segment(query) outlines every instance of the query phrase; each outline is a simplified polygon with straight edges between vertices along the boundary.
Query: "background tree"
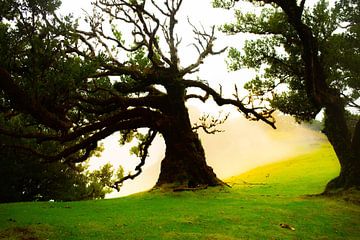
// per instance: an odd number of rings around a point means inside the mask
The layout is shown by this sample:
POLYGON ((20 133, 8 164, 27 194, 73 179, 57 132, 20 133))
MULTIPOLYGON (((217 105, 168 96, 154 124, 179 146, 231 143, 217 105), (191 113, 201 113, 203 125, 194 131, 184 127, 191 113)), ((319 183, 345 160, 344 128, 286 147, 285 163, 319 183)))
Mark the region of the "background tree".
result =
MULTIPOLYGON (((224 25, 223 30, 231 34, 242 32, 254 33, 261 37, 255 40, 247 41, 242 53, 234 48, 229 50, 229 68, 235 70, 244 67, 257 69, 259 73, 254 80, 248 82, 245 86, 255 98, 269 101, 273 107, 294 116, 300 121, 313 119, 323 108, 325 117, 324 132, 333 146, 341 166, 340 176, 330 182, 327 186, 326 191, 341 188, 359 187, 360 179, 360 156, 359 152, 360 124, 358 113, 360 108, 358 102, 360 95, 359 63, 360 63, 359 46, 359 3, 355 1, 341 1, 333 8, 329 8, 328 3, 323 0, 319 1, 312 9, 304 9, 305 2, 275 0, 273 1, 251 1, 264 8, 260 15, 246 14, 236 10, 236 22, 224 25), (352 114, 345 109, 352 108, 352 114)), ((231 7, 234 2, 215 1, 215 5, 225 7, 231 7)))
MULTIPOLYGON (((59 5, 59 1, 0 1, 0 108, 0 161, 1 165, 0 174, 1 181, 0 192, 0 202, 16 201, 45 200, 51 199, 60 200, 75 200, 104 198, 110 189, 109 179, 115 174, 108 164, 101 169, 90 173, 85 165, 79 165, 72 160, 76 158, 86 160, 83 153, 79 152, 69 158, 55 159, 46 159, 39 156, 38 152, 49 154, 71 147, 73 143, 62 142, 58 141, 48 142, 42 136, 55 133, 50 127, 64 128, 63 116, 70 103, 67 99, 73 88, 80 85, 82 76, 91 67, 78 58, 74 57, 67 57, 64 46, 71 38, 60 40, 64 36, 60 35, 71 25, 66 17, 61 26, 49 23, 49 17, 59 5), (46 124, 42 125, 38 122, 43 120, 46 124), (100 177, 96 180, 94 176, 100 177)), ((76 118, 77 112, 73 111, 67 115, 76 118)), ((93 153, 99 149, 95 147, 93 153)))
POLYGON ((70 24, 70 19, 57 17, 53 12, 58 5, 58 1, 21 1, 16 4, 9 0, 10 8, 2 12, 3 40, 1 50, 8 57, 1 59, 0 78, 0 86, 2 90, 2 116, 5 122, 13 120, 13 116, 24 116, 32 123, 29 127, 23 126, 19 129, 12 129, 4 123, 1 127, 1 134, 18 137, 36 142, 36 146, 11 146, 26 150, 46 161, 57 161, 72 163, 84 161, 95 150, 99 141, 116 132, 121 132, 121 142, 125 143, 137 136, 138 144, 135 152, 141 160, 134 172, 115 182, 113 188, 118 188, 124 180, 134 178, 140 174, 151 144, 157 134, 161 134, 166 144, 166 151, 157 185, 183 186, 194 187, 201 185, 223 185, 206 163, 204 150, 195 130, 201 128, 207 129, 222 121, 204 122, 192 127, 185 101, 196 98, 205 101, 212 99, 219 105, 234 105, 250 120, 261 120, 274 127, 274 122, 271 116, 272 110, 265 107, 253 108, 251 99, 240 100, 237 91, 232 98, 223 98, 221 88, 217 91, 205 81, 194 76, 207 56, 222 53, 225 49, 218 51, 213 49, 215 38, 214 26, 208 31, 193 26, 194 46, 199 53, 193 63, 187 66, 182 66, 178 52, 182 44, 180 38, 176 33, 176 27, 178 23, 177 14, 182 4, 182 0, 167 0, 160 4, 153 1, 129 1, 99 0, 94 2, 94 12, 84 20, 90 25, 88 29, 80 30, 77 25, 70 24), (46 151, 45 146, 52 143, 60 147, 50 154, 46 151), (9 20, 13 24, 5 24, 9 20))

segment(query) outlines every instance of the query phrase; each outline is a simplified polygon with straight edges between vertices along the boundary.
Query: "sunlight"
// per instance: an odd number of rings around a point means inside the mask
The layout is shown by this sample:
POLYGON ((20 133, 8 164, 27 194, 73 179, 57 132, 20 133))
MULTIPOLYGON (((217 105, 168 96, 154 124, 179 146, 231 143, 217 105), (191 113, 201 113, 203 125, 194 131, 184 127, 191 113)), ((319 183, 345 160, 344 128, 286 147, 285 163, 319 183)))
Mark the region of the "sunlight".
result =
MULTIPOLYGON (((312 144, 322 138, 319 134, 311 131, 301 126, 293 124, 294 120, 289 117, 283 118, 279 131, 275 132, 263 123, 251 122, 245 119, 232 107, 220 108, 214 103, 203 104, 195 99, 187 103, 194 123, 202 113, 209 113, 216 116, 219 111, 231 112, 230 118, 224 125, 219 127, 226 132, 215 135, 200 134, 206 153, 209 165, 213 167, 219 178, 226 178, 246 171, 254 167, 295 155, 305 149, 311 149, 312 144)), ((181 65, 189 65, 196 57, 196 51, 191 45, 193 38, 189 24, 186 20, 188 16, 192 24, 207 28, 213 25, 221 24, 232 19, 232 14, 221 9, 213 9, 209 0, 200 0, 196 1, 184 1, 179 19, 184 19, 175 29, 180 33, 190 33, 182 36, 183 40, 180 49, 181 65)), ((234 72, 228 72, 225 61, 226 53, 208 57, 204 62, 197 75, 201 79, 207 80, 211 86, 217 86, 225 80, 223 95, 231 97, 234 92, 235 83, 241 91, 243 83, 255 77, 255 72, 245 69, 234 72)), ((119 193, 114 192, 106 196, 109 198, 123 196, 133 193, 150 189, 155 183, 160 170, 160 163, 164 155, 165 147, 162 141, 159 137, 151 148, 150 157, 144 167, 143 172, 138 178, 125 182, 119 193)), ((119 135, 115 134, 102 141, 105 149, 100 158, 92 157, 90 161, 91 168, 96 169, 109 161, 115 168, 122 166, 126 173, 133 172, 139 160, 135 157, 129 155, 130 144, 120 147, 118 143, 119 135)), ((90 1, 78 1, 64 0, 62 9, 63 13, 71 13, 75 16, 83 15, 84 11, 91 12, 90 1)), ((219 32, 216 44, 218 50, 225 46, 231 46, 238 47, 242 45, 247 35, 227 36, 219 32)), ((188 77, 196 78, 196 75, 188 77)))
POLYGON ((195 0, 4 0, 0 5, 0 183, 0 239, 264 239, 360 239, 360 209, 360 96, 358 92, 359 32, 357 26, 360 1, 351 0, 195 0))

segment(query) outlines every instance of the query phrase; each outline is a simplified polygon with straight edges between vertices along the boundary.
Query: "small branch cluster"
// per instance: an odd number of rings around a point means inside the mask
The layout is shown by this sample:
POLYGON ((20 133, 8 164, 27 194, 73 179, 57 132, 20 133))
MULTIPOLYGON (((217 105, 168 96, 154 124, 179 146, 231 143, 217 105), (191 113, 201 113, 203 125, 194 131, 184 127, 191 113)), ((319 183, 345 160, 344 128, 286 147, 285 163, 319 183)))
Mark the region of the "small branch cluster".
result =
POLYGON ((188 98, 193 97, 193 98, 202 99, 206 101, 210 95, 216 103, 220 106, 227 105, 231 105, 236 107, 240 112, 244 114, 247 119, 257 121, 261 120, 269 125, 275 129, 275 120, 272 114, 275 110, 271 108, 264 106, 258 106, 251 98, 239 99, 239 93, 235 85, 235 93, 233 94, 234 98, 233 99, 229 98, 224 98, 222 95, 222 89, 220 85, 220 94, 212 88, 206 84, 202 82, 193 80, 186 80, 184 84, 188 87, 193 87, 198 88, 205 92, 205 96, 195 95, 189 95, 188 98))
POLYGON ((199 123, 195 123, 193 127, 192 128, 195 133, 198 129, 202 129, 205 133, 209 134, 213 134, 223 132, 225 131, 217 129, 218 126, 225 123, 229 116, 229 113, 224 116, 221 116, 222 114, 220 111, 219 116, 215 117, 214 116, 210 116, 210 114, 205 114, 199 118, 199 123))
POLYGON ((196 62, 188 66, 182 70, 182 73, 193 73, 198 71, 199 70, 199 66, 202 64, 204 59, 210 55, 217 55, 223 53, 228 48, 226 47, 217 51, 213 50, 214 42, 216 40, 215 33, 215 26, 211 27, 211 32, 209 33, 205 30, 203 26, 201 30, 199 30, 196 26, 191 23, 189 19, 188 20, 189 24, 192 26, 194 35, 196 36, 194 38, 197 42, 192 44, 196 49, 198 53, 198 56, 196 62))

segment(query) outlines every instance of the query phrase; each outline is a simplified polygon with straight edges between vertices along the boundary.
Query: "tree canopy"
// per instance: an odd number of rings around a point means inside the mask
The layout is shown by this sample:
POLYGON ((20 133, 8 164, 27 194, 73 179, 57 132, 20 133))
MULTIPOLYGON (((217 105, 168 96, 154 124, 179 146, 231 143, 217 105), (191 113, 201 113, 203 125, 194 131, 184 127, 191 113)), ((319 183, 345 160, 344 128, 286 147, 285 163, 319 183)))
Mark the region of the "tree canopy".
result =
MULTIPOLYGON (((68 165, 58 162, 48 163, 44 163, 37 158, 28 154, 28 152, 20 151, 14 151, 8 148, 0 148, 0 162, 2 166, 0 170, 0 180, 2 184, 0 186, 0 202, 47 201, 51 200, 60 201, 69 201, 80 200, 99 199, 104 198, 106 194, 112 192, 110 186, 114 180, 115 174, 111 164, 104 165, 101 169, 97 170, 89 171, 87 165, 68 165)), ((4 141, 2 138, 1 142, 3 145, 4 141)))
MULTIPOLYGON (((113 181, 122 176, 123 171, 121 167, 115 174, 112 164, 107 163, 99 169, 90 171, 88 163, 86 162, 79 164, 70 163, 64 164, 59 161, 53 162, 46 162, 37 156, 30 153, 25 149, 17 148, 14 150, 13 145, 21 146, 25 145, 36 149, 38 144, 26 139, 21 139, 9 136, 2 136, 0 139, 0 162, 1 166, 0 173, 0 202, 35 201, 46 201, 50 200, 65 201, 96 199, 104 198, 106 194, 112 191, 111 187, 113 181)), ((11 122, 11 128, 14 129, 29 124, 24 119, 18 118, 11 122)), ((49 153, 59 148, 59 143, 49 143, 42 149, 49 153)), ((99 150, 93 153, 99 155, 99 150)))

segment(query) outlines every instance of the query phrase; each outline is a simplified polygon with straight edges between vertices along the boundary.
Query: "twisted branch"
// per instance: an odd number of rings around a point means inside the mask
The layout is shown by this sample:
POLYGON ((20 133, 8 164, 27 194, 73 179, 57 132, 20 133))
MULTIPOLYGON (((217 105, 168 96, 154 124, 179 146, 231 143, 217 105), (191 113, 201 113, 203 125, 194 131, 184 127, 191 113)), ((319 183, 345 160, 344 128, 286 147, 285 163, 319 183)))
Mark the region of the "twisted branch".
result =
POLYGON ((263 111, 259 113, 259 112, 255 111, 258 110, 253 108, 248 108, 238 99, 232 99, 224 98, 218 93, 213 89, 207 85, 201 82, 192 80, 186 80, 184 83, 185 86, 190 87, 194 87, 199 88, 204 91, 208 94, 213 97, 214 101, 220 106, 227 105, 232 105, 238 108, 241 112, 245 114, 246 118, 257 121, 260 120, 266 123, 272 127, 272 128, 276 129, 275 123, 275 119, 272 117, 272 113, 276 110, 272 109, 268 109, 262 108, 263 111))
POLYGON ((155 130, 150 129, 145 140, 141 142, 139 146, 139 150, 140 162, 135 168, 136 173, 134 174, 129 174, 121 179, 115 182, 114 183, 111 187, 117 190, 118 191, 120 191, 120 188, 123 184, 123 182, 129 179, 133 180, 134 179, 142 173, 142 167, 144 166, 147 156, 148 158, 148 153, 149 147, 150 147, 158 132, 155 130))

